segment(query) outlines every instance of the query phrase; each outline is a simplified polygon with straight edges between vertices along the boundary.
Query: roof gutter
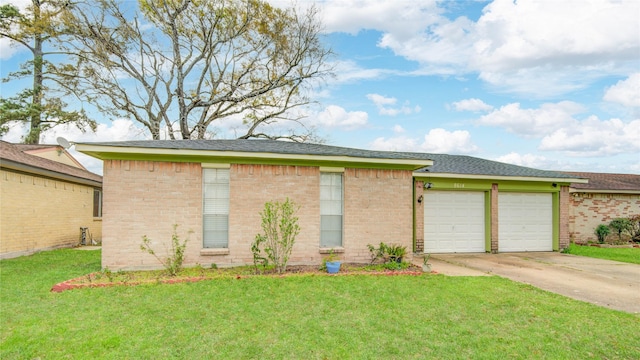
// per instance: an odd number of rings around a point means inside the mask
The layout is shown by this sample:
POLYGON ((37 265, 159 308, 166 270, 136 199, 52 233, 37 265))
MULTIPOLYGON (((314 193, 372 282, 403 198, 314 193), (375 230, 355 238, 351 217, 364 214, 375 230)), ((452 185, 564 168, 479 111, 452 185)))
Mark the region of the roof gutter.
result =
POLYGON ((587 184, 589 179, 571 178, 538 177, 524 176, 510 176, 500 175, 468 174, 446 173, 427 173, 414 171, 413 176, 417 178, 449 178, 464 179, 487 180, 523 181, 542 182, 578 183, 587 184))
POLYGON ((37 175, 53 179, 65 181, 78 184, 101 188, 103 183, 94 180, 82 178, 36 167, 9 160, 3 159, 1 165, 2 168, 13 170, 25 173, 37 175))
POLYGON ((152 148, 106 146, 75 143, 76 150, 102 160, 108 159, 123 160, 129 159, 146 160, 154 160, 170 158, 182 158, 186 159, 193 158, 193 162, 202 162, 202 158, 220 158, 232 160, 243 160, 250 159, 256 161, 264 161, 301 162, 305 163, 314 162, 349 164, 362 164, 394 166, 404 168, 417 169, 433 165, 433 160, 414 159, 376 158, 329 155, 291 154, 264 152, 254 152, 207 150, 152 148))
POLYGON ((611 194, 622 194, 639 195, 640 193, 640 189, 636 190, 624 190, 606 189, 608 190, 600 189, 583 189, 570 187, 570 188, 569 192, 578 194, 579 193, 588 193, 611 194))

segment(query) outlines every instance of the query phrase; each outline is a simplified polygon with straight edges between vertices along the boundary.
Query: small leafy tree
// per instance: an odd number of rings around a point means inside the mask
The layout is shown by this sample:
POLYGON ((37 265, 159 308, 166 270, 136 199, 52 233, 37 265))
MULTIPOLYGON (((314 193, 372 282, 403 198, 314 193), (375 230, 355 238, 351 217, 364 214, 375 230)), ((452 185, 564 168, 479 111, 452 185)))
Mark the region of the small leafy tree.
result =
POLYGON ((631 226, 631 221, 630 223, 629 219, 623 218, 616 218, 610 222, 609 227, 610 227, 617 232, 619 240, 621 241, 622 239, 622 233, 627 231, 631 226))
POLYGON ((596 235, 600 244, 604 243, 606 238, 610 233, 611 231, 610 227, 604 224, 601 224, 596 227, 595 232, 596 235))
MULTIPOLYGON (((169 276, 175 276, 182 270, 183 266, 187 241, 189 240, 189 236, 183 241, 180 240, 177 230, 178 225, 174 223, 171 244, 171 248, 167 250, 168 256, 165 258, 158 256, 151 246, 151 239, 144 235, 143 236, 143 242, 140 246, 140 249, 154 256, 164 267, 169 276)), ((189 234, 193 232, 190 230, 189 234)))
POLYGON ((264 209, 261 213, 263 234, 256 235, 255 242, 255 251, 252 244, 252 251, 254 254, 254 264, 257 264, 256 260, 260 260, 261 253, 260 246, 264 246, 264 250, 269 261, 274 265, 278 273, 284 273, 297 235, 299 234, 300 228, 298 224, 298 219, 295 215, 298 208, 288 197, 284 202, 272 201, 265 203, 264 209))

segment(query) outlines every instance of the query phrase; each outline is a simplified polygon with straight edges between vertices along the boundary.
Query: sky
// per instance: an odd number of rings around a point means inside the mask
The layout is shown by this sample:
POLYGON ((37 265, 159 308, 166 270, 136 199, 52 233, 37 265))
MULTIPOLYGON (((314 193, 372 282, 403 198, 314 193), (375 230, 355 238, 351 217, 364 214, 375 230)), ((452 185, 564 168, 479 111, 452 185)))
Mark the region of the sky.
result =
MULTIPOLYGON (((588 0, 544 1, 522 0, 468 1, 396 0, 298 0, 299 7, 318 6, 324 27, 324 40, 336 54, 331 61, 337 75, 312 93, 317 105, 307 110, 307 123, 316 127, 325 144, 376 150, 461 154, 546 170, 626 173, 640 174, 640 0, 588 0)), ((41 143, 55 143, 59 135, 73 142, 118 141, 151 138, 134 121, 124 118, 109 118, 99 114, 91 114, 100 121, 96 133, 83 133, 74 127, 57 127, 43 135, 41 143)), ((0 74, 4 77, 28 58, 28 53, 0 38, 0 74)), ((71 152, 91 171, 102 174, 101 161, 76 152, 71 152)), ((219 123, 218 138, 234 138, 233 120, 219 123)), ((19 143, 26 127, 16 125, 2 139, 19 143)), ((3 96, 11 92, 15 84, 1 83, 3 96)), ((268 0, 276 6, 289 6, 288 0, 268 0)))

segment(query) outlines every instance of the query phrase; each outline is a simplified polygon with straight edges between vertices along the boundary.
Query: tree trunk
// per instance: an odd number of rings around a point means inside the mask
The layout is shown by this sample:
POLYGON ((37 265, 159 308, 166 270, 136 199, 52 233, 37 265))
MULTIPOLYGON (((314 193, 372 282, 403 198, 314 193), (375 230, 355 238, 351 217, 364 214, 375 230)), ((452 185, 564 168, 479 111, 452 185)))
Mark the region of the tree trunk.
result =
MULTIPOLYGON (((25 141, 26 144, 39 144, 41 129, 42 97, 43 75, 43 65, 42 34, 36 33, 34 36, 34 46, 33 51, 34 55, 33 66, 33 87, 32 104, 30 114, 30 129, 25 141)), ((40 19, 40 4, 38 0, 34 0, 33 3, 34 19, 34 23, 39 23, 40 19)))

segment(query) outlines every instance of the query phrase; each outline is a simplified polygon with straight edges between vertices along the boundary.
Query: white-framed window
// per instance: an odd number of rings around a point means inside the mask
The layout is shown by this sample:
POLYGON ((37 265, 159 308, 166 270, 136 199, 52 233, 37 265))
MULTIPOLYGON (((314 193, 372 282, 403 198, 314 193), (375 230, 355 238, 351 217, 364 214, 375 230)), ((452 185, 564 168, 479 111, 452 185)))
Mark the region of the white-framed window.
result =
POLYGON ((320 173, 320 247, 342 247, 343 223, 343 174, 336 172, 334 173, 320 173))
POLYGON ((94 188, 93 197, 93 217, 99 218, 102 217, 102 190, 100 189, 94 188))
POLYGON ((230 192, 229 188, 230 170, 227 168, 205 168, 203 171, 203 248, 228 248, 228 233, 230 192))

